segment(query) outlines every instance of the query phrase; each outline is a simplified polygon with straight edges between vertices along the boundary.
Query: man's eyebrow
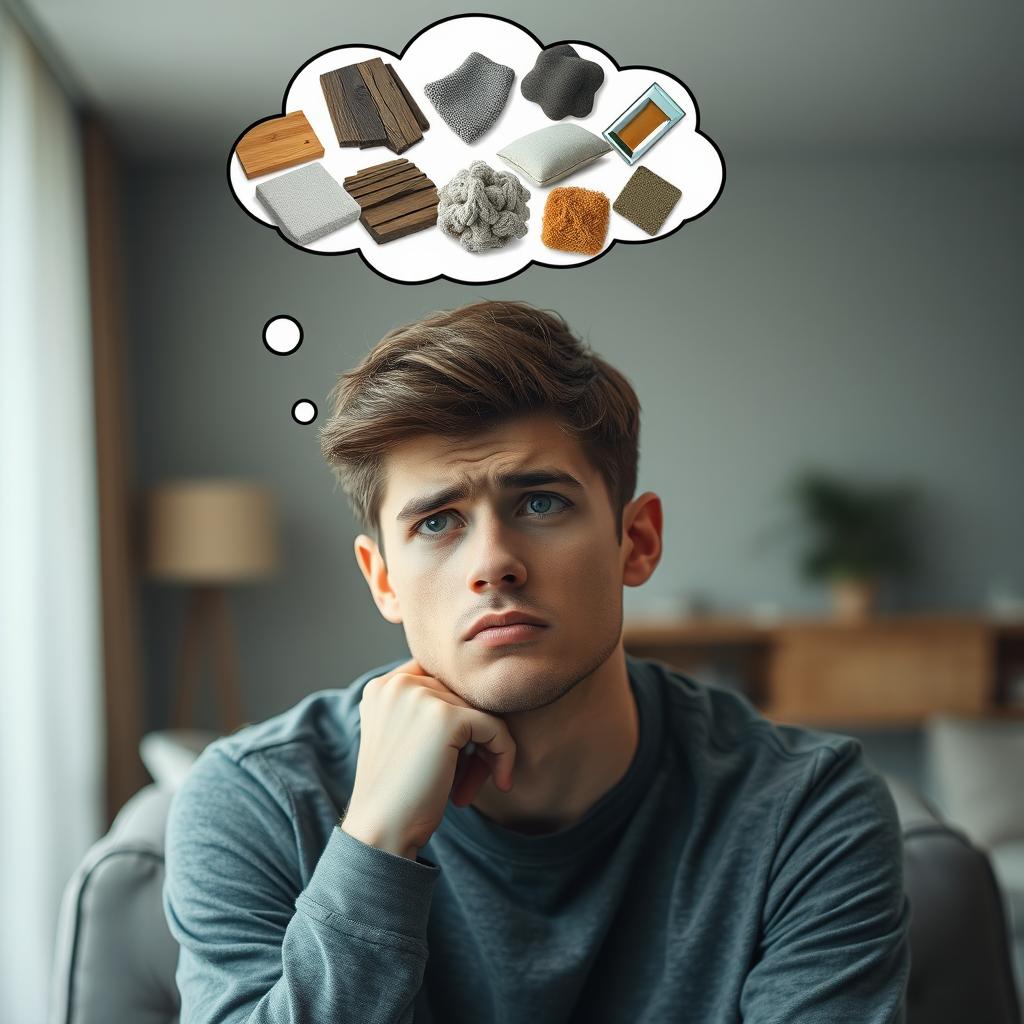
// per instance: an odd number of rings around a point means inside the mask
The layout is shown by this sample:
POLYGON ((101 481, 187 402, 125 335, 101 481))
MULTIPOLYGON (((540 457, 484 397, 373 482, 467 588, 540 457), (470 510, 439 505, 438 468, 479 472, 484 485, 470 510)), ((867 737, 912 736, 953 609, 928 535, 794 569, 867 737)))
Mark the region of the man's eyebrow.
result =
MULTIPOLYGON (((497 476, 497 484, 501 490, 506 490, 557 484, 584 491, 584 485, 572 475, 561 470, 544 468, 530 471, 505 473, 497 476)), ((469 494, 469 488, 464 484, 458 484, 443 489, 434 493, 411 499, 396 516, 396 522, 401 523, 414 521, 441 506, 465 499, 469 494)))

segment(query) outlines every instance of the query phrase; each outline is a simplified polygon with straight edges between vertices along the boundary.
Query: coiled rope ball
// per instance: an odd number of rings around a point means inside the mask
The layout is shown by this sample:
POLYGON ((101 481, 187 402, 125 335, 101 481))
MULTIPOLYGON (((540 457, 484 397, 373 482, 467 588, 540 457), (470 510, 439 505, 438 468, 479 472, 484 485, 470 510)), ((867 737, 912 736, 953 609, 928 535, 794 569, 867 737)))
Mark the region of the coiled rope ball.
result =
POLYGON ((483 161, 475 160, 438 191, 438 226, 470 252, 502 247, 514 238, 522 238, 527 234, 526 222, 529 217, 528 201, 530 193, 513 173, 495 170, 483 161))

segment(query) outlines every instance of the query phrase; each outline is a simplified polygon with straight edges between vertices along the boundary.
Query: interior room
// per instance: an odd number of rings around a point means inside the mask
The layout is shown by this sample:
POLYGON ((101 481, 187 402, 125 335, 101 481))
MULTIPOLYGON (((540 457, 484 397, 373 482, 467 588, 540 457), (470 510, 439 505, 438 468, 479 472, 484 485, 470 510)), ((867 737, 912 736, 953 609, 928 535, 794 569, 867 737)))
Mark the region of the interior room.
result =
MULTIPOLYGON (((177 1021, 177 947, 164 918, 164 825, 170 801, 207 745, 409 654, 403 626, 382 616, 352 550, 361 526, 320 451, 331 389, 388 331, 434 312, 490 298, 557 310, 588 345, 627 376, 643 408, 637 490, 661 497, 664 550, 649 582, 622 588, 622 647, 629 657, 658 661, 705 687, 738 695, 771 722, 855 738, 899 812, 904 883, 912 911, 907 1022, 1019 1021, 1024 989, 1024 311, 1019 280, 1024 260, 1024 7, 1004 0, 754 4, 614 5, 519 3, 486 12, 549 46, 567 41, 606 55, 605 89, 616 68, 685 85, 695 104, 669 132, 672 111, 612 104, 599 115, 617 134, 602 161, 626 180, 649 132, 651 160, 698 123, 724 168, 713 202, 657 239, 610 213, 640 241, 532 259, 487 281, 433 272, 417 281, 372 256, 430 242, 427 231, 357 250, 307 252, 232 192, 235 146, 254 123, 283 112, 287 84, 312 57, 343 45, 373 48, 393 60, 432 22, 480 12, 476 6, 233 3, 0 0, 0 416, 3 421, 0 759, 4 916, 0 929, 0 1021, 177 1021), (284 358, 267 343, 269 323, 294 323, 299 343, 284 358)), ((403 84, 430 125, 418 147, 455 133, 411 72, 403 84)), ((535 211, 501 253, 540 239, 544 187, 520 174, 535 211)), ((466 267, 506 258, 439 239, 466 267)), ((433 73, 442 77, 465 54, 441 53, 433 73)), ((319 142, 338 152, 326 106, 319 142)), ((378 147, 362 163, 399 159, 378 147)), ((403 156, 430 170, 414 145, 403 156)))

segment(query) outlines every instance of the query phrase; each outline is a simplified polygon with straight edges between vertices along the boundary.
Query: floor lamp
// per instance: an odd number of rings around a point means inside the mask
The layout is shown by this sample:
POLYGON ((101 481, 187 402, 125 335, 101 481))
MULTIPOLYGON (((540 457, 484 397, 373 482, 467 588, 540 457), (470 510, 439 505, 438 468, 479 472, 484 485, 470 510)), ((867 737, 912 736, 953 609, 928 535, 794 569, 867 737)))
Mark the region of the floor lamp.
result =
POLYGON ((244 723, 245 717, 238 674, 237 650, 232 628, 227 588, 231 585, 265 579, 275 571, 279 562, 275 508, 271 494, 259 485, 229 480, 187 480, 160 484, 148 492, 146 527, 146 573, 155 580, 189 585, 174 717, 174 728, 185 729, 195 726, 195 712, 204 642, 211 644, 215 658, 214 689, 222 732, 229 733, 244 723))

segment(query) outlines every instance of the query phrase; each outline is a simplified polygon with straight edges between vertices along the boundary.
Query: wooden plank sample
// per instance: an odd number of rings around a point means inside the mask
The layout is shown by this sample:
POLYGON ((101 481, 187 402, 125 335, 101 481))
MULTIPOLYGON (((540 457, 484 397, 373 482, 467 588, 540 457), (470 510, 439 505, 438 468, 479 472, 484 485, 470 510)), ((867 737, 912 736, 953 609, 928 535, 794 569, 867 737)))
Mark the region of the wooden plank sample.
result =
POLYGON ((236 152, 246 177, 251 178, 287 168, 324 156, 324 148, 302 111, 296 111, 282 117, 273 118, 256 125, 245 134, 236 146, 236 152))
POLYGON ((436 224, 438 199, 435 184, 408 160, 403 158, 364 168, 355 174, 344 179, 344 187, 361 207, 361 221, 377 243, 384 243, 436 224))
POLYGON ((418 124, 421 130, 425 131, 429 129, 429 122, 400 78, 394 66, 390 64, 386 66, 388 71, 392 76, 403 96, 418 124))
POLYGON ((357 146, 361 148, 388 144, 388 137, 380 117, 373 97, 356 65, 350 65, 320 75, 320 83, 336 134, 339 145, 343 147, 357 146))
POLYGON ((423 138, 418 122, 396 81, 396 74, 388 72, 381 58, 371 58, 356 65, 373 99, 387 135, 387 146, 396 153, 401 153, 423 138))

